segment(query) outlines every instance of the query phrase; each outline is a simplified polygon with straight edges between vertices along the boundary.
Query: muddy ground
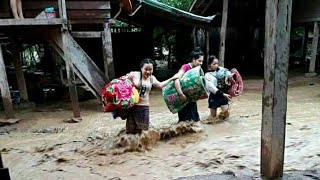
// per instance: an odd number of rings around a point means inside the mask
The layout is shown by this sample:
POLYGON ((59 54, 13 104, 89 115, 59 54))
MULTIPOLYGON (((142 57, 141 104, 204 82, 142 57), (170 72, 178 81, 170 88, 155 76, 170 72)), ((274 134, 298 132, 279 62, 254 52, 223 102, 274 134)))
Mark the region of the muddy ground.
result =
MULTIPOLYGON (((118 119, 112 119, 111 114, 103 113, 101 105, 95 100, 82 102, 80 106, 83 120, 79 123, 64 123, 63 120, 72 116, 71 105, 67 102, 38 106, 36 108, 18 111, 16 116, 20 119, 19 123, 9 126, 0 127, 0 147, 5 167, 9 168, 12 180, 59 179, 159 179, 175 179, 185 177, 189 179, 215 179, 223 173, 222 179, 241 177, 251 179, 259 179, 260 161, 260 146, 262 99, 262 87, 263 81, 259 79, 247 79, 245 83, 245 91, 241 96, 233 99, 230 119, 222 123, 211 125, 202 125, 203 133, 193 133, 157 142, 150 151, 140 152, 129 152, 116 154, 110 149, 117 135, 125 125, 125 121, 118 119)), ((284 171, 289 175, 303 170, 308 170, 300 173, 301 177, 312 178, 310 173, 317 177, 320 167, 320 148, 319 144, 320 132, 320 78, 305 78, 301 75, 290 78, 289 82, 286 143, 284 171), (309 172, 309 176, 303 176, 304 172, 309 172)), ((151 109, 150 116, 152 128, 157 128, 169 127, 177 123, 177 114, 172 114, 167 108, 162 98, 160 91, 153 91, 151 95, 151 109)), ((209 112, 207 108, 207 100, 202 100, 197 103, 201 118, 205 118, 209 112)))

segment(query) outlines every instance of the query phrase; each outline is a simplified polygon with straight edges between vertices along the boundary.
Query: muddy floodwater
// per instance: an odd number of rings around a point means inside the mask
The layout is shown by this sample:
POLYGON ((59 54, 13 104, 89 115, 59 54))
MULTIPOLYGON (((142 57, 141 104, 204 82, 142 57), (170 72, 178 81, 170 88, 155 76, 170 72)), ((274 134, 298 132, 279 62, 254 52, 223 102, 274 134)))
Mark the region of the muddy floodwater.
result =
MULTIPOLYGON (((90 179, 94 180, 105 179, 172 179, 189 176, 210 174, 214 172, 219 173, 228 171, 236 172, 245 172, 249 174, 259 174, 260 166, 260 149, 262 109, 262 87, 263 81, 259 79, 245 81, 245 91, 241 96, 233 99, 231 106, 231 114, 228 121, 212 125, 202 124, 203 131, 199 133, 193 133, 157 142, 150 151, 140 152, 128 152, 116 155, 108 150, 116 136, 125 125, 125 121, 119 119, 113 120, 110 114, 103 113, 101 105, 94 99, 80 104, 83 120, 79 123, 64 123, 63 120, 71 116, 72 112, 69 102, 63 103, 39 106, 31 110, 22 110, 17 112, 16 117, 21 119, 19 123, 9 126, 0 127, 0 145, 4 166, 9 168, 12 180, 75 179, 90 179)), ((289 81, 285 153, 285 159, 284 172, 309 169, 320 169, 320 78, 307 79, 302 76, 291 77, 289 81)), ((160 91, 152 91, 151 96, 151 107, 150 111, 151 127, 156 128, 170 127, 178 122, 177 114, 172 114, 167 108, 162 98, 160 91)), ((198 104, 198 109, 202 119, 208 115, 207 100, 200 100, 198 104)))

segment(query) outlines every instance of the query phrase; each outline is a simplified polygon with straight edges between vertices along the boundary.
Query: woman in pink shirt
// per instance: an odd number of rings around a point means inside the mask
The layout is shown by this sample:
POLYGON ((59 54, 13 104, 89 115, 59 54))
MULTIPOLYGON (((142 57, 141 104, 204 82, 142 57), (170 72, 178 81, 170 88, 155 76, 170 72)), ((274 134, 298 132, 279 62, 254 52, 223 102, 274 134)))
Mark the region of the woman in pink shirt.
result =
MULTIPOLYGON (((180 78, 175 80, 175 87, 179 95, 180 100, 182 101, 186 101, 187 99, 182 90, 181 87, 179 79, 188 71, 193 68, 199 66, 201 66, 203 62, 204 54, 199 47, 197 47, 191 52, 190 56, 191 62, 183 65, 182 66, 179 71, 176 75, 174 75, 180 78)), ((199 115, 197 108, 197 103, 195 102, 190 102, 181 110, 178 113, 179 122, 184 121, 193 121, 197 122, 200 120, 199 115)))

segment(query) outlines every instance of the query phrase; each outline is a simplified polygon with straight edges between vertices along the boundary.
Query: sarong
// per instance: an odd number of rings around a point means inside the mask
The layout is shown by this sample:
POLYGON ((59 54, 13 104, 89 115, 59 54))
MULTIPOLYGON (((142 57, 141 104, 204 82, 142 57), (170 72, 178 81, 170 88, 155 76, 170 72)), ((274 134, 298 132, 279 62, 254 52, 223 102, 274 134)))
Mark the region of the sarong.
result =
POLYGON ((128 110, 126 126, 126 133, 129 134, 134 134, 141 133, 143 129, 144 130, 148 130, 149 126, 149 106, 134 106, 128 110))

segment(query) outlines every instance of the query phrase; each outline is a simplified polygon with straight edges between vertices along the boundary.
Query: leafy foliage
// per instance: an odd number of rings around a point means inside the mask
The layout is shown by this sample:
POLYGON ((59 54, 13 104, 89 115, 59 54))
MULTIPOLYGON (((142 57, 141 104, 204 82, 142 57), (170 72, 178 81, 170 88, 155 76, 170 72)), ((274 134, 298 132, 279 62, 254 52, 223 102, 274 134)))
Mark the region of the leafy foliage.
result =
POLYGON ((304 37, 304 32, 305 34, 304 29, 303 27, 296 27, 294 28, 293 28, 291 32, 291 36, 290 38, 294 40, 299 39, 304 37))
POLYGON ((157 0, 160 2, 171 6, 185 11, 188 11, 193 1, 194 0, 157 0))
POLYGON ((153 32, 153 44, 156 46, 164 47, 168 47, 173 44, 175 44, 175 31, 173 30, 166 30, 160 27, 155 27, 154 31, 153 32))

